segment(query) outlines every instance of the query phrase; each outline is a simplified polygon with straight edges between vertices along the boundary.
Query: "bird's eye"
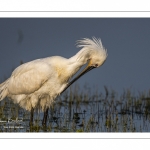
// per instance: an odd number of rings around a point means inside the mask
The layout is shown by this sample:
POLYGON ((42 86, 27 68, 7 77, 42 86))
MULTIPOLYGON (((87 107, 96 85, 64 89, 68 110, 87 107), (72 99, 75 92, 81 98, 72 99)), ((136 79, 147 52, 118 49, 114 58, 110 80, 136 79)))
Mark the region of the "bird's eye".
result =
POLYGON ((98 67, 98 64, 95 64, 94 67, 98 67))

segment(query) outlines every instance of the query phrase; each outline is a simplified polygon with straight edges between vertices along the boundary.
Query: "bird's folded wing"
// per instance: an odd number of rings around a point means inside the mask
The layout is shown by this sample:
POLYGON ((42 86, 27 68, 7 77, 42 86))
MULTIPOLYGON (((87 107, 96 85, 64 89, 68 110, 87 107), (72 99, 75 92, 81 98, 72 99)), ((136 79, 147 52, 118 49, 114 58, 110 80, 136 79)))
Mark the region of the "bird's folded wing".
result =
POLYGON ((52 69, 50 65, 46 63, 41 61, 38 61, 36 62, 33 61, 22 65, 15 69, 10 78, 9 83, 8 89, 9 93, 17 95, 18 94, 30 94, 36 91, 41 88, 44 83, 48 80, 53 73, 52 69))

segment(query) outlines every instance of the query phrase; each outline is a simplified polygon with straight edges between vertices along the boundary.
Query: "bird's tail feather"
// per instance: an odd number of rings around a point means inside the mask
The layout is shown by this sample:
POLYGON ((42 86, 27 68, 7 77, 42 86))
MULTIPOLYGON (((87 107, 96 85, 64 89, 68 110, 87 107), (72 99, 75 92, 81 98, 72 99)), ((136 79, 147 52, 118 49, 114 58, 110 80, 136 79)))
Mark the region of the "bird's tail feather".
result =
POLYGON ((7 96, 8 92, 7 87, 9 80, 7 79, 6 81, 0 84, 0 102, 2 100, 7 96))

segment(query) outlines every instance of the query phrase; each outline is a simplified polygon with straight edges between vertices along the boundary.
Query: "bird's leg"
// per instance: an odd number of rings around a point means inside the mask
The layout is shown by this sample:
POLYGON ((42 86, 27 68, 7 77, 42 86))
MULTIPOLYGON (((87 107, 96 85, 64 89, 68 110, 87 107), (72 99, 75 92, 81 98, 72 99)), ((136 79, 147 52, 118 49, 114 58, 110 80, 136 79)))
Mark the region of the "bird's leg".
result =
POLYGON ((33 120, 34 108, 32 106, 31 110, 30 121, 29 125, 32 126, 33 124, 33 120))
POLYGON ((46 126, 47 121, 48 113, 49 108, 47 108, 44 112, 43 120, 42 121, 42 125, 45 126, 46 126))

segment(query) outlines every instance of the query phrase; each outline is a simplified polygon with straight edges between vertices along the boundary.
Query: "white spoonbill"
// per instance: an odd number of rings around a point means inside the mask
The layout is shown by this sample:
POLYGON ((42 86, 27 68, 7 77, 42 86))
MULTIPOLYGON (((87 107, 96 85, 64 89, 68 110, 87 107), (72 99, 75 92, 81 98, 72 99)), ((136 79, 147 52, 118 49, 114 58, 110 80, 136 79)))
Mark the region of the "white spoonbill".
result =
POLYGON ((101 66, 105 61, 107 57, 107 51, 103 46, 101 40, 94 37, 92 39, 84 38, 78 41, 77 42, 77 46, 82 48, 77 54, 72 57, 68 59, 59 56, 55 56, 34 60, 23 64, 16 68, 12 73, 10 77, 4 82, 0 84, 0 100, 2 100, 6 97, 10 98, 14 103, 18 103, 21 107, 31 112, 31 116, 30 121, 31 124, 33 121, 33 112, 35 108, 41 109, 45 112, 44 115, 43 122, 44 126, 46 124, 48 108, 49 108, 57 96, 63 92, 74 82, 84 74, 93 69, 93 68, 97 68, 101 66), (84 64, 88 63, 85 69, 75 78, 71 82, 70 80, 84 64))

